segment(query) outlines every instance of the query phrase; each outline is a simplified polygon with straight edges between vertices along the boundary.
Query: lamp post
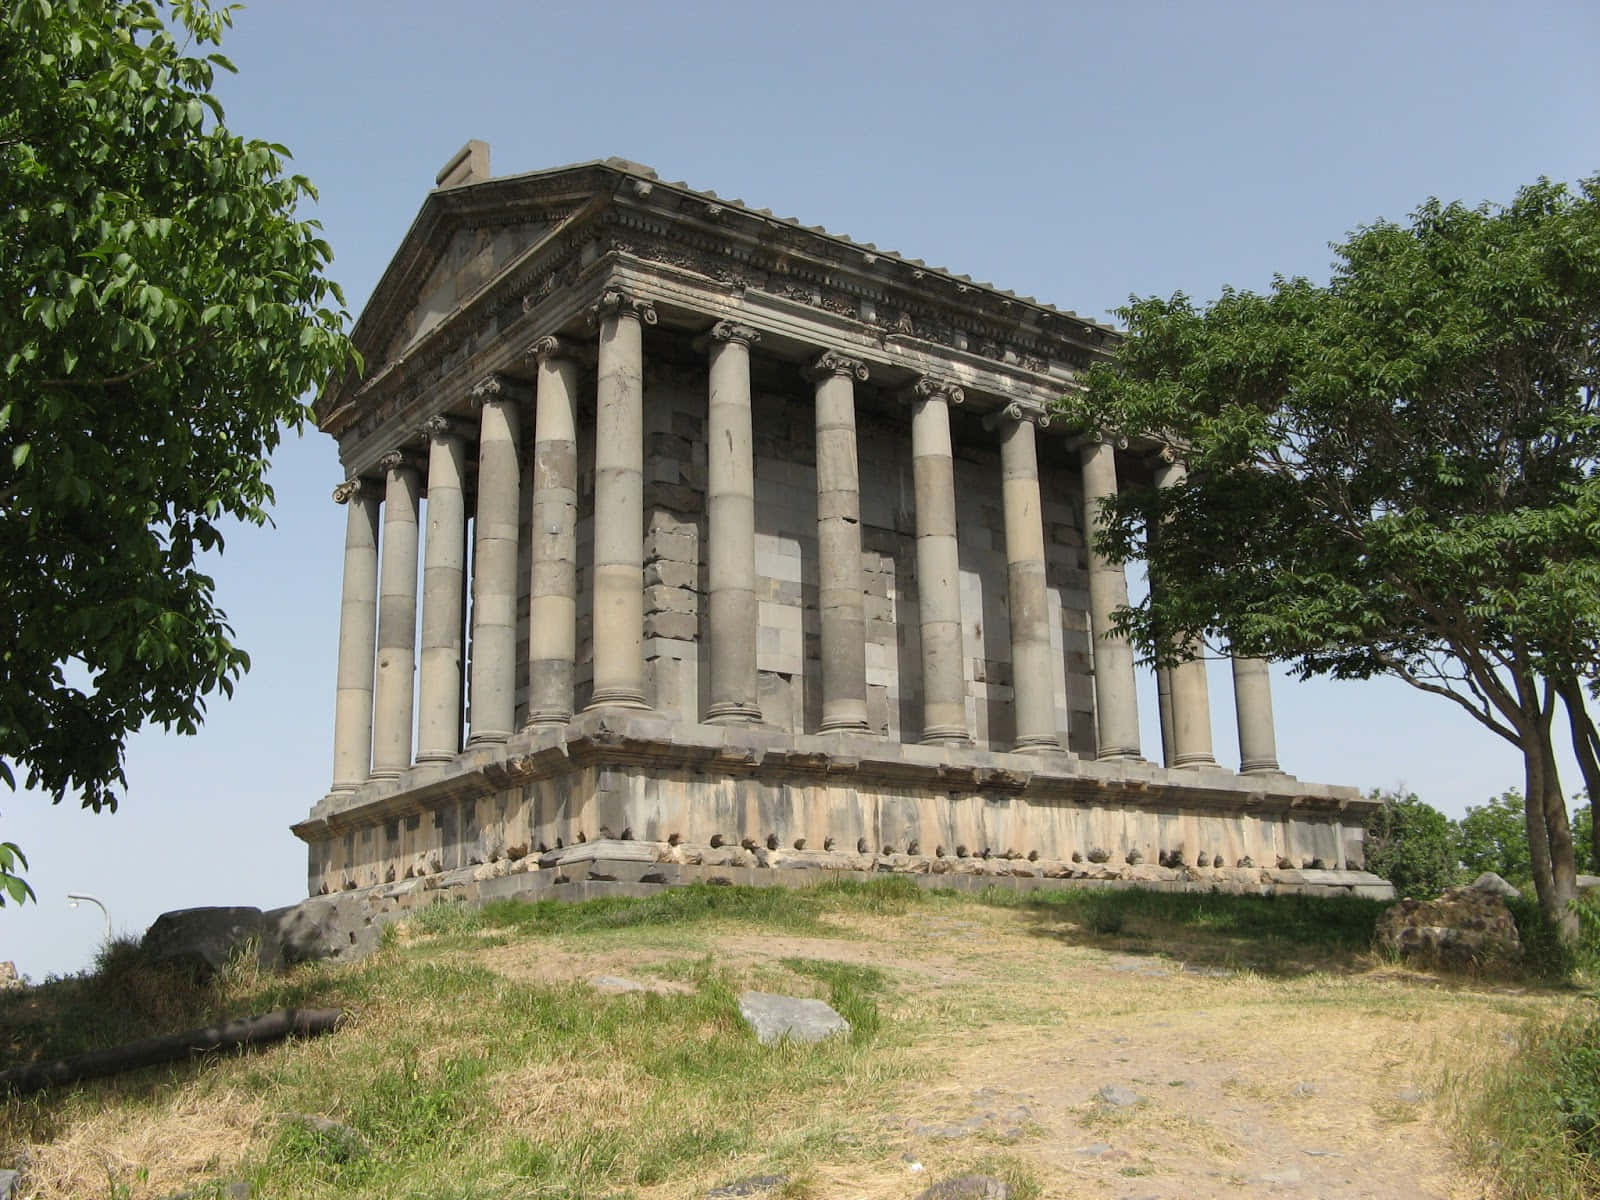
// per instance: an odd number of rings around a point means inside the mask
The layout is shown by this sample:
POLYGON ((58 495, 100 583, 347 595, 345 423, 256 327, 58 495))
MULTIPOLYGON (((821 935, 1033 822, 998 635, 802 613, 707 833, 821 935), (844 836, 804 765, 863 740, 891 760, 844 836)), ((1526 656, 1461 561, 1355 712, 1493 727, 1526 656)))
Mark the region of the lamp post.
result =
POLYGON ((104 938, 108 945, 112 938, 112 926, 108 908, 99 898, 88 894, 70 893, 67 896, 70 908, 77 908, 81 902, 87 901, 101 908, 105 923, 104 938))

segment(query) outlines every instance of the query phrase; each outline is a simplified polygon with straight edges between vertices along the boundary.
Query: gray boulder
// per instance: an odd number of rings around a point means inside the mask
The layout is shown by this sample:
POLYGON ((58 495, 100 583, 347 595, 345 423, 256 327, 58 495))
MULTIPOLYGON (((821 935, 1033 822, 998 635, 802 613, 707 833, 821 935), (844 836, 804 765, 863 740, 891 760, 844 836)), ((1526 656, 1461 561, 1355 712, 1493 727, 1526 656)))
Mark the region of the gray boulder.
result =
POLYGON ((198 978, 209 979, 222 969, 232 955, 251 946, 257 963, 265 969, 276 969, 282 960, 282 947, 274 923, 266 920, 258 907, 205 907, 177 910, 161 914, 145 933, 140 945, 151 962, 193 972, 198 978))
POLYGON ((1483 872, 1469 886, 1473 889, 1508 898, 1520 898, 1521 892, 1516 887, 1494 872, 1483 872))
POLYGON ((813 1043, 838 1033, 849 1033, 850 1023, 823 1001, 752 991, 746 991, 739 996, 740 1015, 753 1028, 761 1044, 772 1044, 785 1037, 799 1043, 813 1043))
POLYGON ((330 959, 354 961, 377 949, 381 935, 381 923, 374 918, 365 899, 342 895, 312 897, 295 905, 272 911, 265 916, 272 925, 281 944, 283 962, 290 964, 330 959))

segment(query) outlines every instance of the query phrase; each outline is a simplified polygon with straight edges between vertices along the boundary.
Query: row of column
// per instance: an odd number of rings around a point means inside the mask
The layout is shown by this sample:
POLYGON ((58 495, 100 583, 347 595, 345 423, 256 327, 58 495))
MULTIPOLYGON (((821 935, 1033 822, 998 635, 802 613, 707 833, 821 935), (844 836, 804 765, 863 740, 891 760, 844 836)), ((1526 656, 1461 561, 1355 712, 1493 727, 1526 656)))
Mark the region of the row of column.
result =
MULTIPOLYGON (((448 760, 460 751, 465 650, 471 648, 469 744, 504 741, 513 732, 521 417, 527 399, 515 382, 493 375, 471 391, 479 413, 472 636, 465 631, 465 470, 468 427, 446 416, 426 423, 428 497, 416 761, 448 760)), ((384 486, 351 480, 334 491, 348 510, 336 717, 334 791, 352 791, 368 778, 395 777, 412 762, 420 461, 399 449, 382 459, 384 486), (382 499, 382 577, 378 578, 378 522, 382 499)), ((643 650, 643 327, 657 320, 652 304, 611 288, 592 311, 598 332, 593 568, 593 706, 647 707, 643 650)), ((709 355, 708 469, 710 723, 749 723, 761 720, 756 655, 758 636, 750 350, 760 332, 731 320, 711 331, 709 355)), ((576 634, 577 392, 580 348, 548 336, 536 342, 527 725, 564 724, 572 717, 576 634)), ((817 519, 823 731, 868 731, 860 512, 854 385, 869 378, 865 363, 827 350, 807 370, 815 389, 817 519)), ((923 742, 968 744, 950 407, 964 401, 959 386, 923 377, 901 395, 910 406, 924 715, 923 742)), ((1017 751, 1059 750, 1035 424, 1013 403, 985 422, 999 428, 1017 751)), ((1131 647, 1111 628, 1111 613, 1128 599, 1123 571, 1090 549, 1089 575, 1100 758, 1137 758, 1140 744, 1131 647)), ((1203 663, 1172 670, 1170 766, 1212 761, 1203 663)), ((1264 664, 1235 666, 1242 746, 1253 730, 1244 770, 1275 769, 1264 664)), ((1081 453, 1091 547, 1103 498, 1116 493, 1114 454, 1109 444, 1091 442, 1081 453)))

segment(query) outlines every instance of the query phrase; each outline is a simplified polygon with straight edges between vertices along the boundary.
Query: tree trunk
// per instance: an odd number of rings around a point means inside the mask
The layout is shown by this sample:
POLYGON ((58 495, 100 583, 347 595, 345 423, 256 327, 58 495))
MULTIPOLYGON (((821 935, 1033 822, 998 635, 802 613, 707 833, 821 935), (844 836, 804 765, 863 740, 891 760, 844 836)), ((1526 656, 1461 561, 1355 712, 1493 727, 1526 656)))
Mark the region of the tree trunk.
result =
POLYGON ((1588 714, 1583 695, 1582 684, 1575 677, 1562 681, 1560 692, 1569 720, 1573 747, 1590 805, 1591 829, 1590 864, 1600 868, 1600 821, 1595 820, 1595 806, 1600 797, 1600 736, 1588 714))
POLYGON ((1518 731, 1521 735, 1525 772, 1525 817, 1534 883, 1543 916, 1558 930, 1564 941, 1575 941, 1578 934, 1578 920, 1569 907, 1576 894, 1576 874, 1571 835, 1552 744, 1552 686, 1547 682, 1543 697, 1533 678, 1517 677, 1520 712, 1518 731))
POLYGON ((0 1072, 0 1095, 25 1093, 87 1079, 134 1070, 203 1053, 278 1040, 293 1035, 305 1037, 331 1032, 339 1026, 345 1014, 339 1009, 290 1009, 227 1022, 222 1025, 151 1037, 127 1044, 0 1072))
POLYGON ((1572 910, 1572 901, 1577 897, 1575 856, 1570 826, 1552 743, 1549 715, 1541 726, 1542 753, 1545 781, 1542 799, 1551 871, 1552 897, 1556 910, 1555 921, 1565 941, 1575 942, 1579 934, 1578 916, 1572 910))

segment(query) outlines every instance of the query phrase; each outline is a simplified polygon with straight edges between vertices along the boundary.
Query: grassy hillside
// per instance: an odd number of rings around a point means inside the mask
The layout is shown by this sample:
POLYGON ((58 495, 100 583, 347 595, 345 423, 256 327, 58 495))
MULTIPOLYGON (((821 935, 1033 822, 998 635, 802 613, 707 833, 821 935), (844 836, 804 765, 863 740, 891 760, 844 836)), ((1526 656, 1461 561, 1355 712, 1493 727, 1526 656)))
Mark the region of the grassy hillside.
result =
POLYGON ((241 1181, 267 1197, 692 1197, 736 1183, 736 1194, 913 1196, 934 1180, 972 1169, 1003 1176, 1020 1197, 1151 1195, 1230 1195, 1242 1187, 1307 1186, 1320 1195, 1479 1195, 1496 1164, 1469 1162, 1457 1131, 1469 1105, 1510 1061, 1525 1024, 1575 1019, 1581 997, 1515 980, 1442 979, 1406 970, 1368 950, 1380 903, 1094 891, 960 898, 892 881, 804 890, 691 887, 639 901, 438 906, 393 932, 377 955, 352 968, 309 966, 281 979, 238 966, 201 988, 152 972, 132 947, 112 947, 98 971, 0 1000, 0 1050, 9 1065, 284 1005, 344 1006, 353 1017, 339 1033, 9 1100, 0 1109, 0 1167, 27 1153, 29 1196, 212 1196, 241 1181), (826 999, 852 1023, 851 1034, 812 1046, 760 1046, 737 1015, 737 994, 746 988, 826 999), (623 976, 641 989, 618 993, 593 986, 598 976, 623 976), (1134 1098, 1124 1105, 1101 1098, 1113 1086, 1134 1098))

